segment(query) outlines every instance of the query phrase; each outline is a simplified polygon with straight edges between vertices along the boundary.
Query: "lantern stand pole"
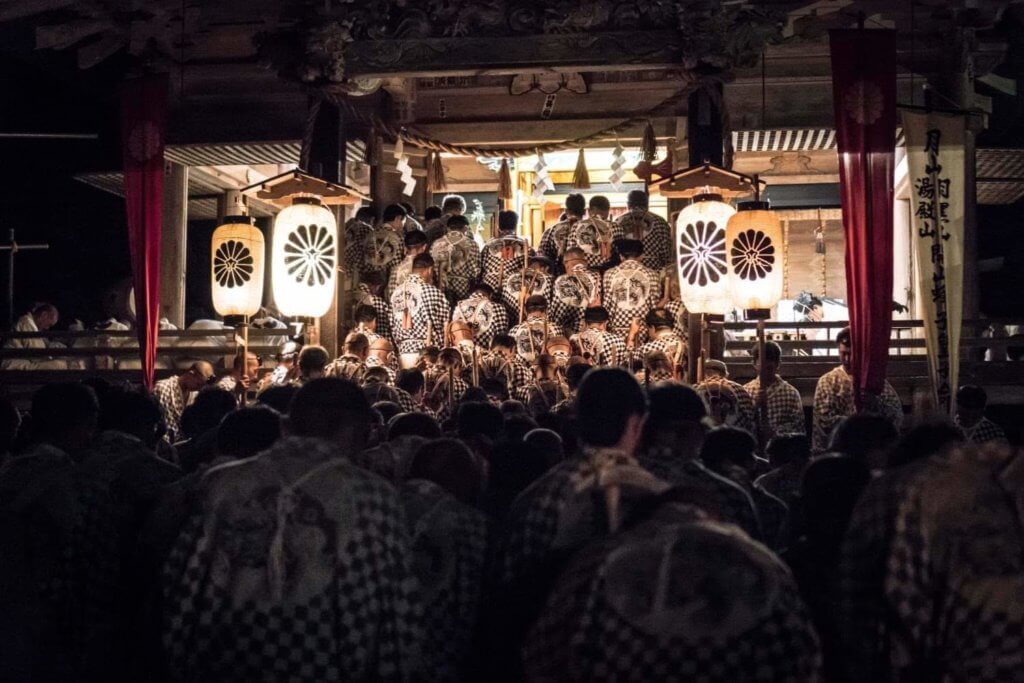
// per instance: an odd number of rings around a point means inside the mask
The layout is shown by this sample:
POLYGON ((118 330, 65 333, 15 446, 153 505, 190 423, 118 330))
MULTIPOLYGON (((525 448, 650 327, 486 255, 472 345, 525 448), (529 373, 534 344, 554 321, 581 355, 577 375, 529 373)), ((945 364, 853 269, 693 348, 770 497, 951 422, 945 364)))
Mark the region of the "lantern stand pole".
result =
POLYGON ((696 383, 704 382, 704 366, 705 362, 708 358, 708 351, 710 344, 710 327, 705 313, 701 313, 699 318, 700 332, 699 336, 700 342, 699 355, 697 360, 696 377, 696 383))
POLYGON ((476 345, 474 340, 474 344, 472 348, 472 374, 473 386, 478 387, 480 382, 479 379, 479 365, 476 345))
POLYGON ((319 334, 318 319, 314 317, 309 317, 305 319, 307 331, 306 336, 308 345, 319 345, 319 334))
POLYGON ((764 362, 766 341, 765 322, 770 316, 770 309, 746 309, 745 314, 746 319, 757 319, 757 347, 759 363, 758 379, 759 385, 759 390, 757 398, 758 424, 758 432, 757 436, 762 452, 767 445, 768 423, 766 392, 772 378, 767 376, 766 366, 764 362))
MULTIPOLYGON (((248 315, 244 315, 242 322, 236 325, 236 333, 235 337, 236 349, 236 355, 238 356, 244 373, 247 368, 247 361, 249 342, 249 332, 250 324, 248 315)), ((242 390, 237 392, 236 399, 240 406, 244 406, 246 399, 246 391, 242 390)))

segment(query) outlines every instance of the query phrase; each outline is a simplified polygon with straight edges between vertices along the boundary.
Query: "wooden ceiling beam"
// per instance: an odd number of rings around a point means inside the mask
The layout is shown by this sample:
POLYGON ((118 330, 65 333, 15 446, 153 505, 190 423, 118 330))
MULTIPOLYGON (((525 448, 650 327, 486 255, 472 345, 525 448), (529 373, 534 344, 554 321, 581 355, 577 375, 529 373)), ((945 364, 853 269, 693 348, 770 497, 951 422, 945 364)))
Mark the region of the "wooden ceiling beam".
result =
POLYGON ((505 75, 562 70, 587 71, 624 69, 677 68, 680 61, 680 37, 676 31, 621 31, 623 32, 554 34, 508 37, 472 37, 399 40, 356 41, 346 49, 346 72, 351 77, 429 77, 439 75, 505 75))
MULTIPOLYGON (((471 145, 533 145, 576 138, 618 123, 622 118, 601 118, 594 117, 558 120, 540 119, 495 122, 486 119, 476 122, 415 124, 417 130, 452 144, 471 145)), ((663 140, 675 135, 675 117, 652 118, 656 136, 663 140)), ((634 129, 619 135, 618 139, 623 143, 640 141, 643 134, 643 124, 639 124, 634 129)))

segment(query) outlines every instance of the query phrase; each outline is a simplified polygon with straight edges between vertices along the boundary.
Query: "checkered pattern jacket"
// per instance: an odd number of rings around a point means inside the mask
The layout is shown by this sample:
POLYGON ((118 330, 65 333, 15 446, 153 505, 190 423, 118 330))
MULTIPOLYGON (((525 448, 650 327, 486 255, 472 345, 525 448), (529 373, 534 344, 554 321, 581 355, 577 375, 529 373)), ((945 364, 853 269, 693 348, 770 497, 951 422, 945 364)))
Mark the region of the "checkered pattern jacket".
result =
POLYGON ((659 295, 659 285, 657 272, 643 265, 638 261, 630 259, 605 272, 603 282, 603 302, 610 315, 609 329, 620 334, 626 334, 633 320, 638 319, 642 322, 648 313, 657 303, 659 295))
POLYGON ((570 340, 576 350, 583 356, 591 359, 594 365, 601 366, 621 366, 625 363, 627 353, 623 336, 595 328, 588 328, 577 334, 572 336, 570 340))
MULTIPOLYGON (((813 409, 812 452, 819 453, 826 451, 833 428, 844 418, 854 414, 855 410, 852 378, 842 366, 838 366, 819 378, 815 391, 813 409)), ((901 426, 903 414, 902 404, 898 395, 889 383, 885 382, 881 398, 881 415, 890 421, 898 431, 901 426)))
POLYGON ((968 441, 975 444, 981 444, 993 441, 1004 443, 1008 443, 1005 433, 1001 427, 985 417, 982 417, 980 421, 971 427, 965 427, 957 420, 957 425, 961 430, 968 441))
POLYGON ((688 335, 686 312, 685 306, 679 299, 666 301, 663 308, 672 315, 673 321, 673 330, 676 334, 685 339, 688 335))
MULTIPOLYGON (((519 313, 522 277, 521 271, 507 277, 501 293, 502 301, 508 310, 510 323, 517 323, 519 313)), ((526 298, 535 295, 543 296, 550 302, 553 281, 550 275, 537 271, 528 269, 525 276, 527 285, 526 298)))
POLYGON ((479 360, 481 368, 481 376, 489 377, 504 382, 511 399, 519 387, 525 386, 533 381, 533 374, 530 368, 520 357, 516 355, 509 359, 494 351, 490 351, 479 360))
POLYGON ((385 291, 386 297, 389 301, 396 288, 406 280, 411 273, 413 257, 412 255, 406 255, 403 259, 390 270, 385 291))
POLYGON ((756 435, 756 423, 754 402, 749 392, 741 385, 728 379, 716 377, 710 377, 693 388, 710 404, 721 393, 727 396, 731 394, 735 401, 735 410, 731 416, 731 425, 745 430, 756 435))
POLYGON ((442 339, 445 325, 450 317, 450 307, 446 298, 438 288, 424 281, 417 274, 411 274, 402 285, 397 288, 391 299, 393 336, 400 353, 418 353, 426 344, 428 325, 437 344, 442 339))
POLYGON ((532 364, 537 356, 542 353, 545 337, 545 328, 549 337, 556 334, 556 328, 548 321, 541 317, 532 317, 510 329, 509 335, 516 341, 516 353, 528 364, 532 364))
POLYGON ((457 301, 466 297, 471 283, 480 276, 480 248, 468 233, 460 230, 450 230, 431 245, 430 252, 435 262, 435 273, 445 293, 451 301, 457 301))
POLYGON ((578 332, 582 326, 584 312, 589 305, 599 305, 601 298, 601 290, 602 284, 600 275, 583 267, 578 267, 571 273, 567 273, 556 278, 552 286, 552 294, 550 300, 549 318, 556 327, 560 328, 566 337, 578 332))
POLYGON ((173 676, 179 680, 255 681, 406 680, 422 674, 420 646, 424 639, 421 597, 412 569, 412 548, 401 503, 395 489, 381 478, 351 464, 350 460, 326 441, 288 437, 255 458, 210 469, 200 484, 195 512, 182 531, 164 569, 164 649, 173 676))
POLYGON ((377 321, 376 326, 377 334, 386 338, 391 339, 391 308, 388 301, 372 293, 368 285, 360 283, 354 293, 354 301, 355 305, 367 305, 373 307, 377 315, 377 321))
POLYGON ((364 240, 362 257, 363 261, 362 272, 379 271, 387 273, 405 257, 405 250, 403 236, 399 233, 386 227, 377 227, 368 232, 364 240))
POLYGON ((652 447, 640 455, 639 460, 643 467, 662 480, 688 492, 688 499, 718 521, 737 525, 753 538, 762 540, 761 526, 755 505, 748 491, 735 482, 708 469, 701 461, 681 456, 678 452, 678 444, 652 447))
POLYGON ((643 244, 643 252, 641 259, 645 266, 658 272, 673 260, 673 247, 671 238, 672 232, 668 223, 658 215, 644 210, 638 210, 629 212, 619 217, 616 222, 621 232, 621 237, 641 240, 643 244))
MULTIPOLYGON (((765 396, 769 438, 780 435, 791 434, 806 434, 806 425, 801 397, 799 392, 795 387, 776 375, 775 381, 769 386, 765 396)), ((754 401, 755 409, 755 420, 760 430, 754 434, 761 433, 760 426, 760 413, 759 404, 761 391, 759 377, 743 385, 754 401)))
POLYGON ((590 452, 558 464, 522 492, 512 504, 506 519, 506 532, 498 542, 499 546, 496 555, 496 578, 499 584, 508 584, 532 574, 548 560, 553 553, 586 541, 573 535, 572 521, 593 504, 592 492, 587 491, 587 484, 602 468, 616 466, 636 466, 636 461, 620 452, 605 450, 590 452))
POLYGON ((353 355, 343 355, 330 363, 325 369, 325 375, 329 377, 336 377, 342 379, 346 379, 361 385, 366 371, 366 364, 359 358, 353 355))
POLYGON ((497 291, 504 284, 503 280, 512 273, 522 270, 524 251, 528 251, 528 244, 525 239, 513 236, 495 238, 486 243, 481 252, 481 265, 482 281, 497 291))
POLYGON ((153 394, 159 405, 166 427, 164 439, 170 443, 174 443, 182 438, 180 423, 181 417, 188 400, 182 393, 176 376, 157 381, 154 386, 153 394))
POLYGON ((388 383, 390 386, 394 386, 397 374, 397 362, 394 361, 389 364, 384 363, 376 356, 370 355, 365 362, 365 366, 367 369, 375 367, 383 367, 388 375, 388 383))
POLYGON ((536 416, 553 411, 555 407, 569 395, 568 387, 560 381, 540 380, 535 379, 528 383, 517 388, 512 398, 522 402, 532 414, 536 416))
POLYGON ((372 230, 372 226, 360 220, 353 218, 344 223, 344 239, 343 266, 347 274, 357 275, 363 271, 366 242, 366 238, 372 230))
POLYGON ((577 222, 571 227, 566 240, 566 249, 577 248, 583 250, 588 268, 599 268, 608 263, 612 255, 612 244, 617 239, 624 236, 620 224, 593 216, 577 222))
POLYGON ((575 224, 579 222, 578 218, 573 217, 547 228, 543 233, 539 244, 538 251, 553 262, 559 268, 566 248, 569 235, 575 224))
POLYGON ((887 567, 901 502, 906 499, 908 490, 917 477, 928 468, 928 459, 923 459, 886 472, 868 483, 853 511, 842 547, 839 569, 839 624, 849 681, 891 681, 893 635, 899 628, 895 613, 891 613, 885 597, 887 567))
POLYGON ((1024 602, 1019 598, 1024 576, 1024 538, 1020 535, 1019 498, 1024 486, 1024 457, 998 445, 964 448, 946 458, 933 459, 909 485, 896 518, 895 531, 886 567, 885 592, 889 610, 899 620, 893 634, 893 651, 903 654, 894 667, 897 680, 940 680, 990 683, 1022 679, 1021 652, 1024 641, 1024 602))
POLYGON ((685 350, 685 343, 674 331, 670 331, 666 329, 660 333, 658 337, 643 344, 633 350, 631 356, 631 361, 642 363, 649 353, 657 351, 664 352, 668 357, 670 362, 675 362, 676 356, 681 347, 685 350))
POLYGON ((481 293, 477 292, 468 298, 457 303, 452 312, 452 320, 465 322, 473 328, 475 344, 488 349, 495 335, 506 334, 509 328, 507 309, 499 302, 492 301, 481 293))
POLYGON ((524 658, 527 680, 564 681, 699 681, 711 683, 758 680, 799 683, 822 681, 822 656, 815 630, 789 570, 769 551, 734 526, 707 520, 692 506, 665 505, 651 519, 612 537, 595 542, 577 554, 559 579, 525 643, 524 658), (744 586, 732 584, 728 576, 745 576, 744 586), (722 618, 705 618, 714 613, 722 618))
POLYGON ((413 562, 424 603, 426 641, 424 649, 431 674, 428 678, 435 681, 464 681, 481 603, 488 535, 487 520, 479 511, 458 501, 448 492, 433 482, 413 479, 405 482, 399 490, 405 512, 406 524, 412 543, 413 562))

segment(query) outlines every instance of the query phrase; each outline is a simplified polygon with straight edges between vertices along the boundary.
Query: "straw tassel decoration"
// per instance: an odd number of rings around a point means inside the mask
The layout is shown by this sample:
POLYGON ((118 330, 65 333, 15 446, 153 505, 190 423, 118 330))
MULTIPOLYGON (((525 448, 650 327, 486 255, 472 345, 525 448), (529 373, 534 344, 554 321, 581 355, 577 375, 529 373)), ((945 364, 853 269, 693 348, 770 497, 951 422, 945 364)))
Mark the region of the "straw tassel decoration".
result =
POLYGON ((583 147, 579 151, 577 164, 574 173, 572 186, 576 189, 589 189, 591 186, 589 178, 589 173, 586 164, 585 153, 583 147))
POLYGON ((657 153, 657 145, 655 132, 652 124, 649 120, 645 127, 641 144, 640 152, 641 160, 649 163, 654 161, 657 153))
POLYGON ((447 187, 444 169, 440 152, 433 152, 427 160, 427 172, 428 182, 431 192, 436 193, 444 191, 447 187))
POLYGON ((498 176, 498 188, 497 192, 498 198, 505 200, 511 200, 513 197, 513 189, 509 165, 507 159, 503 157, 498 176))
POLYGON ((434 177, 433 160, 435 152, 431 151, 428 151, 424 159, 424 166, 426 173, 426 177, 425 181, 427 194, 429 195, 436 193, 436 178, 434 177))

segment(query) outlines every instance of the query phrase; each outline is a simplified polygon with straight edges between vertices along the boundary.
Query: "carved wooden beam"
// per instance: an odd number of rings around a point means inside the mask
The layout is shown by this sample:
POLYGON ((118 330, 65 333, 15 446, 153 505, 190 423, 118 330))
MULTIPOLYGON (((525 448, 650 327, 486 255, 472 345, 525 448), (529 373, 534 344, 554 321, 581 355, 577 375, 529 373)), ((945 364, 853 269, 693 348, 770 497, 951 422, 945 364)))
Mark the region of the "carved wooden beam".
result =
POLYGON ((353 42, 346 50, 346 72, 351 77, 413 76, 495 74, 519 74, 531 69, 549 71, 553 69, 592 70, 609 70, 618 67, 642 68, 679 66, 680 58, 679 38, 675 31, 618 32, 475 38, 471 37, 362 41, 353 42))

